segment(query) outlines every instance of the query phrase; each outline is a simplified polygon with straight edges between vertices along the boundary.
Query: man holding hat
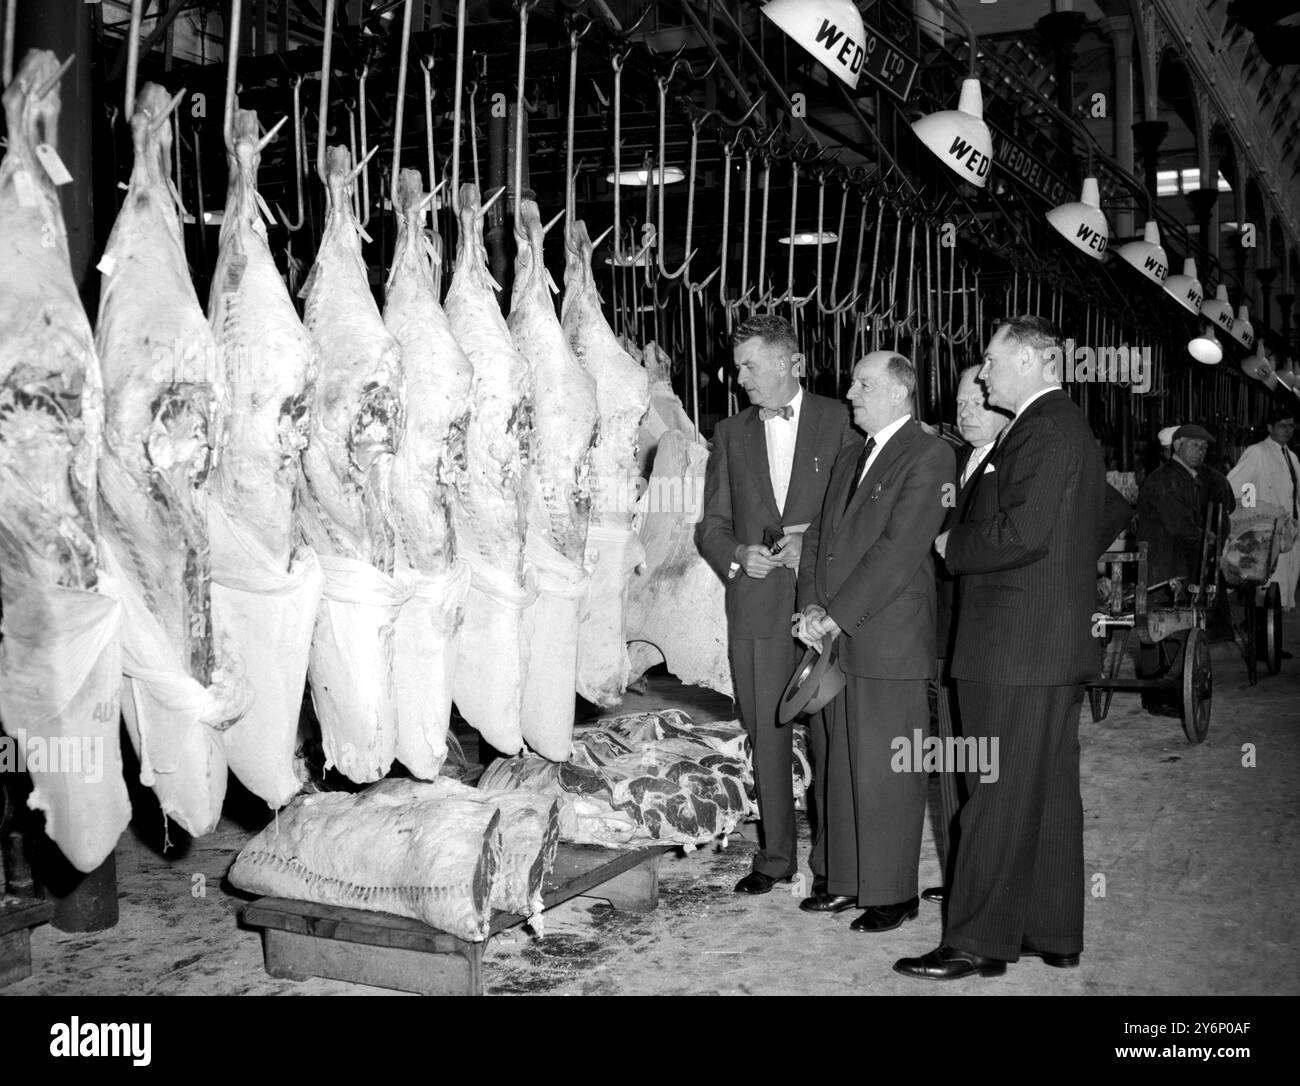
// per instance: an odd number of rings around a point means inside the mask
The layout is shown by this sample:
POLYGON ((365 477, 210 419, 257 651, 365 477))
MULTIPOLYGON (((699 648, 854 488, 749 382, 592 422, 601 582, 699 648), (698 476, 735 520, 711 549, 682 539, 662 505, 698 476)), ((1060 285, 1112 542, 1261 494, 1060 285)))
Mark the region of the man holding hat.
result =
MULTIPOLYGON (((1295 430, 1295 409, 1288 407, 1278 407, 1268 417, 1269 432, 1265 439, 1246 448, 1227 477, 1233 493, 1245 497, 1248 493, 1255 504, 1268 503, 1287 511, 1293 521, 1300 518, 1300 460, 1288 447, 1295 430)), ((1300 546, 1293 546, 1281 554, 1270 582, 1279 584, 1282 607, 1288 611, 1294 608, 1297 579, 1300 575, 1300 546)))

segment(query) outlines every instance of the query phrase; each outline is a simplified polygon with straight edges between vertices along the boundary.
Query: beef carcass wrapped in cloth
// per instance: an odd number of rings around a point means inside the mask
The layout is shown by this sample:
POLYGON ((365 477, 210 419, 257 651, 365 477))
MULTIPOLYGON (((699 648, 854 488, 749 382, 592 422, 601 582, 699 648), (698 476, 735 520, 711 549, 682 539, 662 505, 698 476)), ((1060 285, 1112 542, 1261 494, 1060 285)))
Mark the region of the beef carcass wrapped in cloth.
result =
POLYGON ((110 564, 122 577, 124 672, 122 707, 130 735, 139 752, 143 782, 153 787, 165 813, 196 837, 212 830, 219 817, 228 773, 220 733, 243 715, 252 697, 236 652, 213 636, 206 487, 228 416, 227 394, 214 340, 191 283, 183 245, 177 198, 169 176, 171 158, 170 97, 162 87, 147 83, 137 98, 131 122, 135 159, 127 193, 99 267, 104 273, 96 336, 105 389, 104 449, 99 471, 100 523, 110 564))
POLYGON ((502 855, 501 815, 495 806, 454 790, 415 785, 432 791, 421 801, 412 801, 409 781, 393 782, 354 793, 321 793, 299 796, 241 851, 228 875, 233 885, 248 892, 394 914, 415 919, 467 941, 486 940, 491 919, 491 894, 502 855))
POLYGON ((534 608, 534 629, 546 633, 532 644, 524 696, 523 736, 531 748, 557 762, 568 757, 574 719, 579 630, 589 579, 585 561, 590 512, 590 478, 592 450, 599 431, 595 380, 576 360, 555 313, 543 251, 544 235, 536 202, 526 198, 519 201, 515 225, 517 252, 512 306, 508 322, 513 340, 532 370, 535 400, 534 430, 527 556, 537 569, 538 596, 534 608))
POLYGON ((385 327, 370 290, 358 226, 350 201, 355 175, 347 148, 331 147, 327 159, 328 218, 315 264, 306 287, 306 326, 319 355, 320 367, 310 407, 309 443, 304 453, 299 520, 306 541, 315 548, 325 573, 324 596, 316 618, 309 670, 313 700, 320 723, 326 761, 356 782, 367 782, 385 776, 394 757, 397 737, 397 701, 394 662, 395 624, 410 588, 394 578, 395 538, 390 492, 393 457, 401 437, 403 393, 400 346, 385 327))
POLYGON ((21 749, 34 785, 29 804, 45 812, 45 831, 78 870, 91 872, 111 853, 130 816, 119 742, 119 692, 121 684, 120 608, 100 570, 97 518, 97 467, 103 423, 101 376, 92 333, 71 274, 66 231, 56 187, 34 153, 38 142, 56 146, 59 107, 58 64, 52 52, 29 52, 4 94, 8 147, 0 168, 0 584, 3 636, 0 640, 0 723, 21 749), (44 754, 60 754, 39 765, 26 757, 31 736, 44 754), (64 765, 64 752, 80 764, 64 765))
POLYGON ((566 223, 566 270, 561 322, 574 355, 595 381, 600 430, 592 455, 591 515, 587 553, 592 572, 585 617, 579 628, 577 690, 584 697, 603 708, 619 704, 628 682, 629 672, 624 613, 629 575, 645 557, 638 536, 632 528, 633 506, 638 495, 637 434, 650 400, 647 372, 623 350, 604 316, 591 268, 592 246, 583 221, 566 223))
POLYGON ((523 741, 521 726, 524 686, 531 637, 530 608, 537 594, 533 575, 525 570, 526 508, 533 420, 533 383, 528 364, 515 348, 493 291, 496 286, 488 270, 482 236, 483 222, 477 187, 468 184, 461 187, 459 251, 445 309, 454 337, 474 367, 466 445, 465 498, 452 509, 457 555, 467 561, 472 572, 453 686, 454 701, 465 718, 494 748, 508 755, 520 751, 523 741))
POLYGON ((224 443, 209 485, 208 521, 212 558, 212 605, 214 630, 237 646, 255 695, 246 715, 221 734, 228 765, 247 788, 274 808, 283 806, 301 787, 294 763, 297 728, 323 574, 313 549, 295 545, 294 502, 308 426, 308 399, 318 366, 317 355, 281 280, 267 242, 256 185, 260 154, 260 136, 256 112, 235 110, 228 159, 228 192, 209 304, 209 317, 230 398, 231 410, 224 443))
POLYGON ((393 464, 392 496, 399 550, 399 566, 412 585, 412 594, 400 611, 396 628, 395 661, 398 706, 397 757, 416 777, 435 778, 446 756, 454 674, 469 577, 469 564, 455 558, 452 508, 466 493, 466 444, 473 367, 455 339, 437 296, 431 243, 421 226, 426 203, 418 171, 403 169, 398 194, 399 223, 395 257, 388 283, 384 321, 401 346, 406 395, 404 435, 393 464))
POLYGON ((666 356, 652 343, 646 345, 644 357, 651 383, 651 405, 640 433, 640 450, 650 472, 649 484, 637 504, 636 519, 646 559, 630 578, 627 612, 627 632, 633 677, 663 660, 682 683, 705 686, 728 696, 732 695, 725 608, 725 586, 697 550, 694 529, 701 516, 708 444, 698 438, 670 384, 666 356))

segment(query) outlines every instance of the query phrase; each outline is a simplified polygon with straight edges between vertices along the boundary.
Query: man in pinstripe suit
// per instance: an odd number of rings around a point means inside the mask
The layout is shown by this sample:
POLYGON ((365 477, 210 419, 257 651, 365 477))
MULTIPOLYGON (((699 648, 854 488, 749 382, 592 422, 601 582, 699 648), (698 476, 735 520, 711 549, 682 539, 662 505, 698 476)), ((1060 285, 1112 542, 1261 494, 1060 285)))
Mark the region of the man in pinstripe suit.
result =
POLYGON ((1086 420, 1059 384, 1061 337, 1049 320, 1027 315, 1004 322, 988 345, 980 373, 990 404, 1016 413, 987 459, 960 522, 934 542, 958 582, 958 616, 952 668, 965 735, 999 746, 999 772, 995 782, 969 776, 970 797, 962 810, 942 944, 922 957, 899 959, 894 968, 905 975, 940 980, 1003 974, 1006 964, 1028 953, 1057 968, 1077 965, 1082 947, 1084 899, 1082 827, 1077 730, 1085 680, 1095 672, 1098 652, 1089 627, 1095 600, 1095 568, 1105 486, 1104 463, 1086 420))

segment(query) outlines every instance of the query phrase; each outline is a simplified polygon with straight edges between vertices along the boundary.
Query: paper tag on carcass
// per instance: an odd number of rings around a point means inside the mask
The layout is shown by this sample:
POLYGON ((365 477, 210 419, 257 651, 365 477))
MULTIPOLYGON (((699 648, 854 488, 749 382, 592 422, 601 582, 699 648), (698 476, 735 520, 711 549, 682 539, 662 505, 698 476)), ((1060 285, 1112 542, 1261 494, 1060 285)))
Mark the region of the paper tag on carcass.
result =
POLYGON ((247 255, 240 253, 234 253, 227 265, 222 287, 223 293, 232 293, 238 290, 240 284, 247 265, 247 255))
POLYGON ((548 268, 546 271, 546 275, 550 290, 555 295, 560 295, 560 289, 556 284, 548 268))
POLYGON ((115 268, 115 260, 110 254, 105 254, 98 263, 96 267, 104 276, 111 276, 115 268))
POLYGON ((194 221, 193 216, 189 215, 185 208, 179 191, 173 180, 169 176, 168 181, 169 191, 173 199, 176 206, 182 217, 182 221, 194 221))
POLYGON ((38 143, 35 148, 36 155, 53 183, 58 186, 72 182, 73 178, 62 161, 55 148, 47 143, 38 143))
POLYGON ((31 175, 25 170, 18 170, 14 176, 14 185, 20 204, 25 207, 34 207, 38 203, 36 190, 31 175))
POLYGON ((372 243, 372 239, 365 229, 358 224, 357 228, 359 235, 368 243, 372 243))

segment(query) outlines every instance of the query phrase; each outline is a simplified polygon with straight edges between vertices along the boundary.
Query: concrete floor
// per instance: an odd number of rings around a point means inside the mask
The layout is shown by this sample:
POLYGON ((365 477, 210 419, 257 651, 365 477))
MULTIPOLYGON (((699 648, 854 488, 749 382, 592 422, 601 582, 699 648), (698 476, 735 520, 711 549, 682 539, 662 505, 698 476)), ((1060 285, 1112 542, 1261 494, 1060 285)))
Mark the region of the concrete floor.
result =
MULTIPOLYGON (((492 940, 486 952, 485 987, 490 994, 1209 994, 1300 994, 1296 967, 1300 928, 1295 909, 1300 833, 1300 656, 1252 689, 1233 644, 1213 648, 1214 712, 1207 742, 1189 746, 1176 719, 1147 716, 1133 694, 1116 694, 1108 720, 1094 725, 1085 706, 1081 730, 1087 871, 1094 893, 1086 903, 1086 950, 1081 968, 1062 972, 1028 959, 998 978, 941 985, 905 979, 890 970, 895 958, 932 949, 940 935, 939 909, 923 902, 919 919, 878 937, 850 933, 853 912, 822 918, 801 913, 787 886, 759 899, 736 896, 730 888, 748 869, 755 842, 752 826, 722 850, 711 847, 662 861, 660 907, 643 917, 577 898, 546 913, 544 939, 519 929, 492 940), (1256 766, 1242 765, 1244 745, 1253 744, 1256 766)), ((222 882, 234 855, 257 827, 246 815, 224 819, 216 832, 200 841, 177 841, 163 858, 158 825, 137 807, 137 818, 117 849, 121 920, 115 930, 72 935, 44 926, 33 933, 34 976, 3 990, 3 994, 388 994, 378 989, 316 979, 300 983, 270 979, 263 970, 259 935, 236 926, 239 899, 222 882)), ((700 718, 730 716, 730 703, 715 695, 659 679, 646 695, 628 695, 625 712, 678 704, 700 718)), ((920 885, 937 885, 940 874, 929 825, 921 857, 920 885)), ((1287 617, 1287 644, 1300 647, 1300 613, 1287 617)))

